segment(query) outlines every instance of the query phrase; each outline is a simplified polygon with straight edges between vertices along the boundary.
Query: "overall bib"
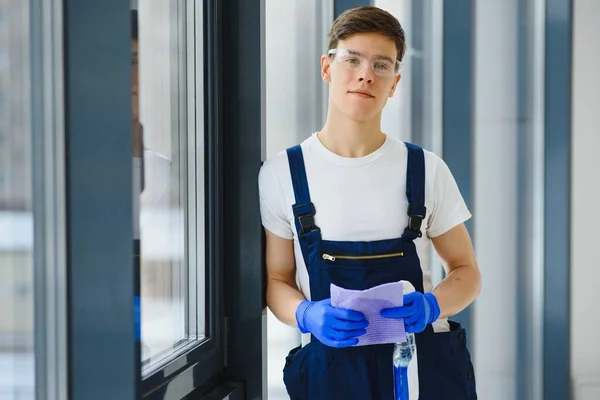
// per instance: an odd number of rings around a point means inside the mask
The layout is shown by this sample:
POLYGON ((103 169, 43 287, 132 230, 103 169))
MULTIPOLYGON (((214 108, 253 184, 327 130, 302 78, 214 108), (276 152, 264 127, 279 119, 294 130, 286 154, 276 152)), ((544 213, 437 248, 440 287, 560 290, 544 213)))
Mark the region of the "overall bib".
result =
MULTIPOLYGON (((304 260, 308 270, 312 302, 330 298, 330 283, 347 289, 364 290, 381 284, 403 280, 408 281, 414 286, 416 291, 423 292, 423 275, 414 240, 421 236, 421 224, 425 214, 425 166, 423 149, 407 142, 408 156, 406 194, 408 202, 408 225, 401 237, 368 242, 336 241, 323 240, 319 227, 315 225, 315 207, 311 202, 301 146, 295 146, 287 150, 288 159, 296 202, 293 206, 296 227, 304 260)), ((311 342, 304 347, 299 346, 291 350, 287 357, 283 372, 285 385, 292 400, 347 400, 351 399, 368 400, 392 400, 394 396, 393 384, 392 344, 360 346, 339 349, 326 346, 311 335, 311 342)), ((434 333, 430 324, 425 331, 416 335, 418 362, 419 391, 421 400, 472 400, 476 399, 475 380, 469 353, 466 346, 466 332, 458 323, 450 322, 451 332, 434 333)))

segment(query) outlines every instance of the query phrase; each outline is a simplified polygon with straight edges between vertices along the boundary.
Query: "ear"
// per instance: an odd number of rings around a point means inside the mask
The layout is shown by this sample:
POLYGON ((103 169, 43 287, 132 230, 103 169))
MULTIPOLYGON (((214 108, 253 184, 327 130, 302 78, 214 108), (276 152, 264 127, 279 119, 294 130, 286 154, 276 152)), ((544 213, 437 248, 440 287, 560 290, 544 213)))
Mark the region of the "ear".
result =
POLYGON ((330 55, 322 55, 321 60, 321 72, 322 78, 326 83, 330 83, 331 82, 331 78, 330 74, 331 70, 331 60, 329 56, 330 55))
POLYGON ((400 74, 394 77, 394 79, 393 84, 390 90, 389 94, 389 98, 393 97, 394 94, 396 90, 398 84, 401 79, 401 74, 400 74))

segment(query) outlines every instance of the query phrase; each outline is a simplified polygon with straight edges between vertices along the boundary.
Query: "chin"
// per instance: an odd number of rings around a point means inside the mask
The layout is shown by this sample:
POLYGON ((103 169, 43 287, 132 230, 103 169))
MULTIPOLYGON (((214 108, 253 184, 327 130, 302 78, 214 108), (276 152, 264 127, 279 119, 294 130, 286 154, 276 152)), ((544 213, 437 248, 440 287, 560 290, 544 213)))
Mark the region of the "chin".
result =
POLYGON ((382 106, 376 103, 366 104, 364 102, 344 101, 346 99, 336 99, 339 101, 334 101, 330 104, 336 108, 337 113, 343 115, 350 120, 357 122, 365 122, 377 118, 381 113, 382 106))
POLYGON ((350 109, 344 114, 350 119, 357 122, 364 122, 369 121, 375 118, 379 113, 377 110, 364 110, 350 109))

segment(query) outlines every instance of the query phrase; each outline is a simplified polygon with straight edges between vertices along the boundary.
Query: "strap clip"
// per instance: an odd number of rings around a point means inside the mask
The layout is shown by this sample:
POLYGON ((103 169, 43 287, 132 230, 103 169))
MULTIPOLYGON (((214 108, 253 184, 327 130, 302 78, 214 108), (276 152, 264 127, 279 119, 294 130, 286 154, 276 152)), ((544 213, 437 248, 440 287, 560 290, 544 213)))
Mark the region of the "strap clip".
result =
POLYGON ((408 229, 414 232, 418 232, 418 237, 422 237, 421 227, 426 214, 426 207, 424 206, 412 204, 409 204, 407 212, 408 216, 408 229))
POLYGON ((294 212, 297 219, 301 227, 300 232, 301 235, 314 231, 320 231, 319 227, 315 225, 315 221, 314 217, 316 213, 315 207, 312 202, 305 205, 298 206, 294 206, 294 212))

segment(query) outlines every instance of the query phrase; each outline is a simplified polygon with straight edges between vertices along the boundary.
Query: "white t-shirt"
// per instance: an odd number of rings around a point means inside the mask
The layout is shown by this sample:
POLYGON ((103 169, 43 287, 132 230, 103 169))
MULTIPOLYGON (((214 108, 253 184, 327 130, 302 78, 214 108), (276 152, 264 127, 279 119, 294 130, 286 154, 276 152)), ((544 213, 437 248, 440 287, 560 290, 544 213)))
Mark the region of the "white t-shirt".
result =
MULTIPOLYGON (((370 241, 397 238, 402 235, 408 223, 406 189, 407 149, 405 143, 388 135, 383 145, 371 154, 357 158, 342 157, 328 150, 320 141, 315 133, 301 144, 311 200, 316 209, 315 224, 320 227, 323 240, 340 241, 370 241)), ((429 268, 429 247, 432 237, 438 236, 469 219, 471 215, 456 184, 455 180, 445 162, 435 154, 425 150, 425 204, 427 212, 421 228, 424 236, 414 240, 423 272, 424 291, 432 291, 432 283, 429 268)), ((263 226, 272 233, 285 239, 293 239, 296 264, 296 280, 298 287, 305 297, 310 300, 309 278, 298 240, 292 207, 295 200, 286 150, 263 163, 259 176, 260 209, 263 226)), ((449 331, 448 321, 443 319, 433 324, 434 332, 449 331)))

